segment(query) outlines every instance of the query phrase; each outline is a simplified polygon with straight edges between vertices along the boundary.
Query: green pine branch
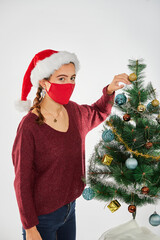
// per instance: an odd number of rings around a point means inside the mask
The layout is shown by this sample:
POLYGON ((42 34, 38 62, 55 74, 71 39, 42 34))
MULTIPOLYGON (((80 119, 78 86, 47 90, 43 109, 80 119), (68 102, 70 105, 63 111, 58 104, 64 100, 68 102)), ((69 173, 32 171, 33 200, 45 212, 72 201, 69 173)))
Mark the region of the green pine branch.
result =
MULTIPOLYGON (((143 63, 143 59, 134 60, 130 59, 129 60, 128 68, 137 75, 137 79, 130 85, 126 85, 123 89, 123 93, 127 95, 127 101, 124 105, 119 105, 114 102, 112 104, 114 108, 120 111, 121 116, 114 114, 110 114, 108 122, 111 122, 115 132, 113 141, 107 142, 100 140, 94 148, 94 151, 89 160, 89 164, 86 183, 94 190, 96 194, 95 198, 101 201, 108 201, 118 199, 128 204, 134 203, 137 206, 142 206, 148 204, 154 204, 160 199, 160 159, 154 159, 160 156, 160 124, 152 117, 160 112, 160 107, 153 108, 149 112, 147 108, 143 112, 139 112, 138 109, 139 104, 147 105, 149 101, 156 99, 156 91, 150 82, 145 86, 145 79, 144 70, 147 65, 143 63), (133 153, 137 152, 140 154, 132 154, 133 158, 136 158, 138 162, 138 166, 134 169, 128 169, 125 164, 126 160, 131 157, 131 152, 126 149, 131 149, 133 153), (104 155, 109 155, 113 159, 110 165, 104 164, 103 159, 104 155), (142 186, 147 186, 149 189, 149 193, 145 194, 141 192, 142 186), (123 116, 127 112, 131 117, 130 121, 124 121, 123 116), (152 147, 147 148, 146 142, 148 141, 152 143, 152 147), (123 140, 124 141, 120 141, 119 137, 123 140)), ((110 129, 106 121, 103 127, 103 131, 110 129)))

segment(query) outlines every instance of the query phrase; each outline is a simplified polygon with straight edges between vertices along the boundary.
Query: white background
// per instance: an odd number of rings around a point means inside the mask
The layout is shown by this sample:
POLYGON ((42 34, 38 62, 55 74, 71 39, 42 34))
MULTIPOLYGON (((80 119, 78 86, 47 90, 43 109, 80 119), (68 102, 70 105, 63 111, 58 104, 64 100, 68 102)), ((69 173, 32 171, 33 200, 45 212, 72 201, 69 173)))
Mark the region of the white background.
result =
MULTIPOLYGON (((127 66, 129 59, 134 59, 143 58, 147 66, 145 73, 145 85, 149 80, 157 90, 157 95, 159 98, 160 84, 159 74, 160 64, 159 60, 160 50, 160 0, 82 0, 78 1, 72 0, 60 0, 56 1, 52 0, 29 0, 25 1, 19 0, 0 0, 0 49, 1 89, 0 99, 1 101, 1 135, 1 162, 0 185, 1 192, 0 205, 0 240, 15 240, 22 239, 21 224, 13 186, 14 176, 14 171, 12 163, 11 154, 12 145, 15 137, 17 125, 25 113, 18 113, 14 107, 14 101, 21 96, 22 81, 25 72, 31 60, 36 53, 42 50, 49 48, 56 50, 65 50, 76 53, 80 61, 81 68, 77 76, 75 89, 70 99, 80 104, 86 103, 90 104, 94 102, 101 96, 103 87, 110 83, 116 74, 125 73, 129 74, 131 73, 127 66)), ((77 240, 97 240, 102 234, 110 228, 126 222, 132 219, 131 214, 127 211, 128 206, 121 202, 122 206, 117 212, 111 213, 107 207, 104 209, 106 202, 100 202, 96 200, 86 201, 82 196, 77 199, 76 208, 77 234, 77 240)), ((155 211, 155 206, 151 205, 147 205, 137 209, 137 221, 141 226, 145 226, 160 236, 160 227, 152 227, 148 222, 148 218, 155 211)), ((86 165, 88 164, 88 160, 94 149, 95 144, 101 139, 102 123, 96 128, 89 132, 86 138, 86 165)), ((37 91, 33 88, 27 98, 33 100, 37 91)), ((160 206, 158 205, 156 209, 160 214, 160 206)), ((121 93, 119 89, 116 94, 121 93)))

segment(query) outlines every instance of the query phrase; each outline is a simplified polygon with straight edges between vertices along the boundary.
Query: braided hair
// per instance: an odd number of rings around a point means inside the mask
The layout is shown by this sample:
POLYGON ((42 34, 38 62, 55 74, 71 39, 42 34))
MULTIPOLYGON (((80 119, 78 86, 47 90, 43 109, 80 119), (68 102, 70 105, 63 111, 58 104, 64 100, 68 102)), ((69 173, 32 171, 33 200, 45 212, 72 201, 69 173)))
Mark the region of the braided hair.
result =
MULTIPOLYGON (((30 111, 34 109, 35 107, 38 113, 38 118, 36 120, 37 124, 40 125, 44 123, 44 119, 45 119, 42 113, 41 112, 41 108, 40 104, 43 98, 41 94, 42 92, 43 87, 39 84, 36 95, 35 99, 33 101, 33 106, 28 110, 30 111)), ((49 78, 45 78, 43 79, 49 80, 50 78, 50 77, 49 78)))

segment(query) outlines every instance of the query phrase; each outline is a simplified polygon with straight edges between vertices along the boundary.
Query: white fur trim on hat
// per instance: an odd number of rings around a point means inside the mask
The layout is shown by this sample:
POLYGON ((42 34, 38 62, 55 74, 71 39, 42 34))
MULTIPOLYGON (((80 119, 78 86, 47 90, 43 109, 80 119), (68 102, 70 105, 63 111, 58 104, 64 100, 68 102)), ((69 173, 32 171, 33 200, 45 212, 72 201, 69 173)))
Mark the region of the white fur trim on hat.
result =
POLYGON ((19 99, 17 100, 15 100, 14 103, 16 110, 20 111, 18 112, 28 111, 29 111, 29 110, 31 106, 31 100, 29 99, 25 101, 23 101, 19 99))
POLYGON ((67 64, 71 62, 72 62, 75 64, 75 68, 76 74, 80 67, 80 64, 78 59, 75 53, 71 53, 66 51, 60 51, 57 53, 55 53, 48 57, 38 62, 34 68, 31 72, 31 82, 34 87, 38 87, 39 85, 39 80, 41 80, 48 77, 52 74, 53 74, 54 70, 58 70, 63 64, 67 64))

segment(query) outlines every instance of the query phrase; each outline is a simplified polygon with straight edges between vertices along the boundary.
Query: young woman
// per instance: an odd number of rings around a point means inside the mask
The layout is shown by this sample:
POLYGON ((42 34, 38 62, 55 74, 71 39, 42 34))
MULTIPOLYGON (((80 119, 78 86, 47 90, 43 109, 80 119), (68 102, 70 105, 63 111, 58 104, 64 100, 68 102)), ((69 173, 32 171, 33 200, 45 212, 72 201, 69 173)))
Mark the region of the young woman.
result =
POLYGON ((16 107, 21 111, 29 111, 21 120, 18 126, 12 150, 12 157, 15 173, 14 186, 22 224, 22 228, 23 240, 76 240, 76 221, 75 210, 76 200, 82 193, 86 185, 82 179, 85 175, 85 137, 87 133, 105 120, 110 115, 115 95, 115 91, 125 86, 123 85, 118 85, 119 81, 130 85, 127 74, 120 74, 115 76, 112 82, 103 88, 101 98, 91 105, 84 104, 80 105, 77 103, 69 100, 76 84, 76 75, 79 69, 79 62, 75 54, 65 51, 58 51, 47 49, 36 54, 32 60, 24 76, 22 88, 21 100, 16 102, 16 107), (38 88, 32 107, 30 100, 27 100, 27 96, 30 91, 32 86, 38 88))

